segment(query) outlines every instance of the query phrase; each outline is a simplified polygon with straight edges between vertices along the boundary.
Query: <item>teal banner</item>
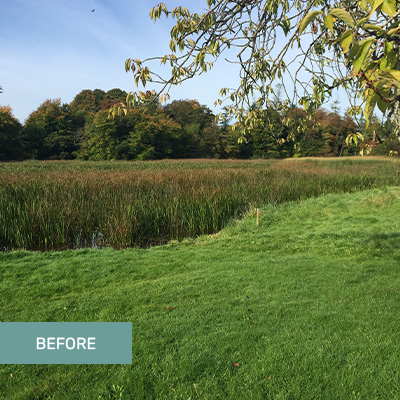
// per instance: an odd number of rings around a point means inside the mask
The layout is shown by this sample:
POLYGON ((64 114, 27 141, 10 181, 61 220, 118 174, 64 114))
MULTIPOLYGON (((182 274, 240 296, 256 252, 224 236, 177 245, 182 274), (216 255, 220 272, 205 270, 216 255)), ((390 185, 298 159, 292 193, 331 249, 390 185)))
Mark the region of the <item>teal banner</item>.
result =
POLYGON ((0 364, 132 364, 132 323, 120 322, 0 322, 0 364))

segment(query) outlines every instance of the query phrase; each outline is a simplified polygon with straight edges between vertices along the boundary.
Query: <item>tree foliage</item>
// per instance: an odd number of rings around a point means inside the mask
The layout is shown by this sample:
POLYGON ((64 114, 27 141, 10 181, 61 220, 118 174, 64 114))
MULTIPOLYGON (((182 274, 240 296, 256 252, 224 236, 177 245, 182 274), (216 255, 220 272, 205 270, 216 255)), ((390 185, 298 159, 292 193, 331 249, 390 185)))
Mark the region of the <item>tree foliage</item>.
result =
POLYGON ((103 110, 98 112, 91 123, 86 126, 84 141, 82 145, 81 157, 85 159, 96 160, 114 160, 121 159, 130 160, 137 159, 141 160, 171 158, 179 158, 175 148, 176 146, 176 139, 179 138, 180 126, 175 123, 161 112, 151 113, 146 108, 140 108, 131 111, 126 117, 117 117, 113 119, 108 118, 108 112, 103 110))
POLYGON ((30 114, 25 123, 24 128, 27 145, 27 149, 33 158, 44 159, 62 159, 75 158, 79 143, 79 128, 82 122, 71 113, 69 104, 61 102, 60 98, 55 100, 47 100, 40 105, 37 110, 30 114))
MULTIPOLYGON (((185 7, 180 6, 170 10, 162 3, 151 9, 150 16, 154 21, 169 15, 177 21, 171 31, 170 54, 143 60, 131 58, 126 61, 125 69, 133 72, 135 83, 145 86, 149 82, 161 84, 158 96, 167 95, 169 88, 210 70, 218 59, 223 58, 239 66, 240 83, 235 89, 221 88, 219 103, 225 100, 230 101, 229 112, 237 117, 244 134, 251 132, 257 123, 258 110, 269 108, 276 99, 273 82, 280 81, 288 99, 293 92, 292 101, 282 101, 281 107, 288 107, 292 104, 300 104, 309 112, 315 111, 329 99, 334 89, 343 88, 347 91, 352 107, 349 112, 353 115, 363 110, 367 125, 376 106, 383 112, 395 110, 400 100, 399 44, 400 40, 399 0, 332 1, 328 0, 207 0, 207 9, 201 13, 191 12, 185 7), (154 71, 150 64, 155 61, 170 67, 170 71, 164 77, 154 71), (251 111, 250 106, 255 100, 258 107, 251 111)), ((146 98, 144 92, 139 91, 129 98, 146 98)))
POLYGON ((23 158, 22 137, 22 127, 20 123, 14 116, 10 107, 6 106, 0 106, 0 160, 5 161, 19 159, 23 158))
POLYGON ((201 105, 195 100, 182 100, 173 102, 164 107, 151 103, 144 107, 139 107, 129 110, 125 116, 117 116, 108 119, 108 112, 101 110, 95 114, 93 120, 87 122, 85 129, 85 135, 82 147, 81 156, 86 159, 137 159, 141 160, 169 158, 211 158, 216 156, 219 150, 218 143, 219 129, 214 120, 214 116, 208 108, 201 105))
POLYGON ((105 93, 103 90, 97 89, 93 91, 88 89, 85 89, 78 93, 73 100, 70 105, 72 112, 76 113, 80 112, 86 115, 89 113, 95 113, 101 109, 100 105, 101 101, 105 98, 105 93))
POLYGON ((91 89, 86 89, 77 94, 71 103, 71 111, 76 114, 77 113, 81 113, 86 116, 89 114, 93 114, 101 110, 107 110, 114 105, 126 99, 127 93, 119 88, 115 88, 106 92, 100 89, 90 90, 91 89))
POLYGON ((215 117, 208 107, 200 105, 198 101, 194 100, 175 100, 164 107, 165 114, 182 127, 182 133, 180 137, 180 150, 181 154, 180 158, 211 158, 218 154, 219 144, 219 129, 215 122, 215 117))
POLYGON ((280 102, 271 103, 271 107, 262 109, 254 102, 250 107, 249 113, 258 113, 258 119, 246 143, 238 143, 241 132, 234 127, 238 124, 229 118, 229 110, 224 109, 225 118, 216 123, 215 116, 208 107, 202 105, 196 100, 176 100, 163 106, 157 101, 144 104, 140 107, 126 109, 126 115, 109 118, 107 107, 102 108, 102 102, 111 100, 119 103, 126 92, 114 89, 109 93, 98 89, 81 91, 70 104, 63 103, 58 99, 45 101, 30 115, 23 127, 13 115, 9 107, 0 107, 0 160, 17 160, 26 158, 49 159, 65 159, 78 158, 94 160, 141 160, 171 158, 277 158, 312 156, 336 156, 357 154, 361 151, 366 154, 371 150, 376 154, 388 155, 390 151, 399 153, 399 146, 395 144, 392 123, 388 118, 384 125, 374 116, 367 128, 365 122, 358 126, 350 116, 340 116, 337 103, 330 112, 323 109, 317 110, 313 119, 308 119, 305 109, 293 105, 285 108, 279 107, 280 102))

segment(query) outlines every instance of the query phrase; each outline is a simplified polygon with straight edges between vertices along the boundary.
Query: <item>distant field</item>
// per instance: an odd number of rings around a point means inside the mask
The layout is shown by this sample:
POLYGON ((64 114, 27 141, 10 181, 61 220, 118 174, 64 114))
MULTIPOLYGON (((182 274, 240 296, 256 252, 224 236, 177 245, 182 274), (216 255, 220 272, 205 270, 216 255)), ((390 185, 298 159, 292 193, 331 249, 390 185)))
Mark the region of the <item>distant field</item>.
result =
MULTIPOLYGON (((400 188, 389 187, 344 194, 330 194, 297 202, 262 206, 259 227, 252 212, 239 221, 232 221, 220 232, 148 249, 91 249, 45 252, 12 251, 0 253, 0 321, 109 321, 133 323, 132 365, 0 365, 0 398, 10 400, 105 400, 214 399, 391 400, 400 398, 399 316, 400 302, 400 188)), ((295 170, 285 172, 291 177, 316 167, 327 176, 341 168, 340 164, 311 161, 304 163, 295 162, 295 170)), ((398 164, 375 161, 376 174, 395 169, 398 164)), ((284 163, 273 163, 282 178, 284 163)), ((354 189, 359 188, 361 175, 354 175, 354 189)), ((380 181, 367 176, 364 182, 373 185, 380 181)), ((372 164, 357 164, 353 167, 368 169, 372 164)), ((351 178, 343 175, 345 183, 351 178)))
POLYGON ((381 158, 343 158, 339 159, 294 159, 277 161, 199 160, 177 160, 142 162, 31 161, 19 163, 0 163, 0 248, 7 250, 18 248, 40 250, 111 246, 117 248, 144 247, 218 231, 232 219, 240 217, 253 208, 266 204, 275 205, 290 201, 296 201, 327 193, 343 193, 369 188, 400 184, 400 164, 397 159, 381 158))

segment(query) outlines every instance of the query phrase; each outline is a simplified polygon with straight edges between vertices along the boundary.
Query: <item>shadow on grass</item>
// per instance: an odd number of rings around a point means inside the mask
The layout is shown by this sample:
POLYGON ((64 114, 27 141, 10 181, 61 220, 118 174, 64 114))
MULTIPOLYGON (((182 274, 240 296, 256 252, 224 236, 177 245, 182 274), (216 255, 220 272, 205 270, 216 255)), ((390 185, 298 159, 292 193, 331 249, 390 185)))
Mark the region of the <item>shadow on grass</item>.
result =
POLYGON ((372 235, 368 240, 367 238, 366 244, 368 248, 373 248, 381 250, 379 251, 386 250, 396 250, 400 248, 400 231, 398 234, 397 232, 385 233, 376 233, 372 235))

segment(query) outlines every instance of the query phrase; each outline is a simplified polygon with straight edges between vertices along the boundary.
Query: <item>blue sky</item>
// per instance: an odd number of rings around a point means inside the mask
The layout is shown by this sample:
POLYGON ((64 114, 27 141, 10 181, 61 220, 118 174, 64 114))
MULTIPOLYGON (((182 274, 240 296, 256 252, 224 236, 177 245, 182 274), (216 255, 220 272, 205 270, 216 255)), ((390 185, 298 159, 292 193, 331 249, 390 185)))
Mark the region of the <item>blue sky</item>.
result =
MULTIPOLYGON (((101 89, 106 91, 113 88, 120 88, 128 92, 137 90, 134 84, 132 74, 127 74, 124 69, 125 60, 129 57, 143 59, 147 57, 163 55, 169 53, 169 32, 174 23, 172 19, 164 19, 155 23, 149 17, 149 10, 157 4, 158 0, 11 0, 2 4, 2 22, 0 26, 0 85, 4 89, 0 96, 0 105, 10 105, 14 114, 22 123, 44 100, 60 98, 64 102, 71 102, 75 95, 84 89, 101 89)), ((226 65, 221 65, 210 73, 179 86, 171 91, 171 99, 198 99, 201 104, 207 104, 215 113, 214 103, 222 86, 232 86, 233 73, 232 68, 226 65)), ((192 10, 194 4, 201 8, 205 2, 177 1, 164 1, 169 8, 182 4, 192 10)), ((149 86, 149 90, 158 88, 149 86)))
MULTIPOLYGON (((0 96, 0 105, 9 105, 13 110, 14 115, 22 122, 47 99, 61 98, 61 102, 71 102, 77 93, 85 89, 101 89, 105 91, 115 88, 120 88, 128 92, 137 90, 131 73, 126 73, 124 67, 127 58, 144 58, 169 54, 169 32, 175 20, 163 18, 155 23, 149 17, 150 8, 158 4, 157 0, 11 0, 2 4, 2 22, 0 26, 0 85, 4 89, 0 96)), ((196 99, 202 104, 206 104, 215 114, 221 110, 213 106, 221 87, 234 87, 238 80, 237 67, 219 60, 211 72, 186 82, 170 91, 171 100, 184 99, 196 99)), ((169 9, 179 5, 187 6, 190 11, 202 12, 206 4, 205 0, 196 1, 182 0, 163 1, 169 9)), ((146 90, 158 89, 158 86, 146 86, 146 90)))

